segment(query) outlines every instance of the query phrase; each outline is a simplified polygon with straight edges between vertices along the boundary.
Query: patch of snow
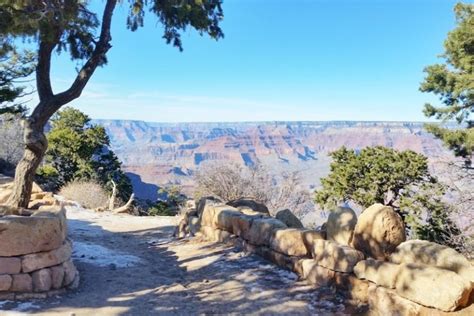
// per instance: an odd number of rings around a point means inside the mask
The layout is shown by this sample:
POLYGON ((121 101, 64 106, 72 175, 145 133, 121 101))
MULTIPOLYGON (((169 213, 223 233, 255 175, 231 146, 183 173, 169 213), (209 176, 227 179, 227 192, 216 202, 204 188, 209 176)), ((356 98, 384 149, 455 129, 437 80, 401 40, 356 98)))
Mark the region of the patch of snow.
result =
POLYGON ((143 262, 139 257, 110 249, 96 244, 90 244, 77 241, 73 243, 73 256, 74 260, 91 264, 102 267, 110 266, 114 266, 118 268, 122 268, 136 266, 143 262))
POLYGON ((22 312, 24 311, 27 311, 32 309, 36 309, 40 308, 40 307, 36 305, 32 302, 23 302, 19 304, 18 304, 16 308, 13 310, 22 312))

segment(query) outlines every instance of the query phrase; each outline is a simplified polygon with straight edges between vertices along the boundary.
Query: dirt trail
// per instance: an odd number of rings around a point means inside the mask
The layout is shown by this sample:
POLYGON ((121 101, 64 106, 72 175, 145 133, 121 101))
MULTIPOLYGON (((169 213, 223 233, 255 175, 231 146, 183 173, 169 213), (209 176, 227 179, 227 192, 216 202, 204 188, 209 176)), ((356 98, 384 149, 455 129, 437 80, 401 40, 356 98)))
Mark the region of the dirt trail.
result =
POLYGON ((177 241, 170 238, 176 219, 168 217, 144 217, 118 216, 105 213, 98 213, 71 206, 68 211, 70 237, 74 242, 74 261, 82 276, 79 288, 66 294, 46 300, 34 300, 26 302, 0 301, 0 315, 32 314, 45 315, 91 315, 210 314, 304 314, 342 314, 346 311, 341 298, 326 288, 315 289, 303 282, 298 281, 295 274, 278 268, 254 255, 248 255, 236 249, 218 244, 188 240, 177 241))

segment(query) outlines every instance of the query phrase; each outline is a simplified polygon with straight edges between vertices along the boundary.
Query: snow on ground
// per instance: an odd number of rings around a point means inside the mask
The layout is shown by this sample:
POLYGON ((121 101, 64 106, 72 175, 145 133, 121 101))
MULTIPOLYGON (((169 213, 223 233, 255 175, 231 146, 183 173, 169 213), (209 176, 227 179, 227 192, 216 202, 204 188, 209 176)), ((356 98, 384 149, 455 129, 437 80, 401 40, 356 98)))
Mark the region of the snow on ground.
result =
POLYGON ((73 245, 73 259, 78 261, 87 263, 102 267, 113 266, 119 268, 123 268, 135 266, 143 263, 143 261, 138 257, 120 252, 120 251, 110 249, 96 244, 92 244, 81 242, 76 241, 73 245))

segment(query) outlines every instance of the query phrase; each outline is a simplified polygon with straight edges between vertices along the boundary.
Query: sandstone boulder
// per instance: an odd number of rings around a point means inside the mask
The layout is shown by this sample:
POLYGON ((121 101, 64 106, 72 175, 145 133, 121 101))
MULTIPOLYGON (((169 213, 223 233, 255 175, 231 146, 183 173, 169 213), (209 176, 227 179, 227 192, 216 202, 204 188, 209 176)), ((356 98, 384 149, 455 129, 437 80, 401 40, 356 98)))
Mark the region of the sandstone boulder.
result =
POLYGON ((448 270, 455 272, 474 285, 474 267, 467 258, 453 249, 436 243, 420 240, 410 240, 400 244, 390 256, 388 261, 395 263, 420 264, 424 264, 448 270))
POLYGON ((0 256, 10 257, 39 252, 52 250, 60 247, 63 243, 66 237, 67 229, 65 222, 59 213, 58 216, 33 216, 28 217, 22 216, 8 216, 0 217, 0 231, 2 232, 0 240, 0 256))
POLYGON ((401 218, 391 207, 380 204, 375 204, 362 212, 355 227, 352 242, 352 246, 369 256, 379 260, 385 260, 395 250, 397 246, 405 240, 405 229, 404 224, 401 218))
POLYGON ((314 246, 314 241, 317 240, 324 240, 326 239, 326 235, 324 232, 316 230, 304 230, 302 234, 303 241, 306 247, 308 254, 312 255, 312 253, 314 246))
POLYGON ((242 216, 242 213, 235 209, 227 209, 223 208, 225 209, 220 209, 216 212, 215 216, 216 216, 217 227, 223 230, 225 230, 231 233, 233 233, 234 222, 237 218, 242 216))
POLYGON ((58 289, 62 287, 63 282, 65 273, 64 269, 62 265, 58 265, 50 268, 51 272, 51 276, 52 286, 53 289, 58 289))
POLYGON ((254 217, 243 214, 242 215, 238 217, 234 217, 232 222, 233 226, 232 230, 234 234, 242 238, 247 240, 250 238, 249 234, 251 225, 253 220, 254 220, 254 217))
POLYGON ((25 255, 22 258, 22 272, 26 273, 44 268, 53 266, 61 264, 71 258, 72 248, 70 242, 66 241, 60 248, 56 249, 46 252, 42 252, 25 255))
POLYGON ((49 269, 42 269, 32 273, 33 286, 33 290, 36 292, 45 292, 50 290, 52 286, 51 270, 49 269))
POLYGON ((33 284, 31 276, 28 274, 16 274, 12 275, 13 280, 12 285, 10 289, 10 291, 17 292, 32 292, 33 290, 33 284))
POLYGON ((12 277, 9 275, 0 275, 0 292, 3 291, 7 291, 11 288, 12 282, 12 277))
POLYGON ((268 215, 270 215, 268 208, 263 204, 249 199, 236 199, 238 200, 231 201, 226 204, 233 207, 234 207, 238 209, 243 208, 249 208, 256 212, 261 213, 268 215))
POLYGON ((222 205, 222 201, 221 201, 214 197, 204 197, 200 199, 196 207, 197 214, 200 218, 206 206, 215 205, 222 205))
POLYGON ((194 216, 190 216, 188 219, 188 223, 189 231, 193 237, 200 229, 200 221, 198 217, 194 216))
POLYGON ((355 265, 360 261, 364 259, 363 253, 347 246, 340 245, 332 241, 322 240, 315 240, 313 248, 312 253, 314 260, 319 265, 335 271, 344 272, 352 272, 355 265))
POLYGON ((349 246, 352 238, 352 237, 357 221, 357 216, 354 211, 350 208, 346 207, 339 207, 335 210, 330 212, 326 225, 327 240, 331 240, 343 245, 349 246))
POLYGON ((417 303, 445 311, 453 311, 459 307, 463 307, 468 304, 471 291, 471 284, 454 272, 440 268, 423 265, 401 264, 397 276, 395 285, 396 291, 399 295, 417 303))
POLYGON ((279 220, 284 223, 287 227, 292 228, 296 228, 300 229, 304 228, 303 224, 302 223, 289 209, 284 209, 286 210, 281 210, 276 213, 275 218, 279 220))
POLYGON ((301 259, 302 271, 302 277, 312 284, 320 286, 324 286, 328 285, 332 283, 335 277, 335 271, 328 269, 317 264, 316 260, 310 259, 301 259))
POLYGON ((287 228, 285 224, 278 220, 273 218, 262 218, 253 220, 248 234, 248 240, 251 244, 269 246, 270 244, 270 240, 274 233, 278 229, 282 229, 287 228))
POLYGON ((368 258, 367 260, 363 260, 358 262, 355 266, 353 271, 356 276, 360 279, 364 279, 385 287, 394 289, 398 275, 400 266, 397 264, 371 259, 373 258, 368 258))
POLYGON ((275 230, 273 235, 270 241, 270 248, 278 252, 291 256, 304 256, 308 254, 308 252, 303 239, 303 230, 291 228, 289 229, 281 229, 275 230))
POLYGON ((21 269, 21 261, 19 258, 13 257, 0 257, 0 275, 5 274, 16 274, 20 273, 21 269))
POLYGON ((62 264, 62 266, 64 270, 64 275, 63 286, 67 286, 71 284, 76 279, 77 271, 77 270, 73 263, 71 259, 62 264))

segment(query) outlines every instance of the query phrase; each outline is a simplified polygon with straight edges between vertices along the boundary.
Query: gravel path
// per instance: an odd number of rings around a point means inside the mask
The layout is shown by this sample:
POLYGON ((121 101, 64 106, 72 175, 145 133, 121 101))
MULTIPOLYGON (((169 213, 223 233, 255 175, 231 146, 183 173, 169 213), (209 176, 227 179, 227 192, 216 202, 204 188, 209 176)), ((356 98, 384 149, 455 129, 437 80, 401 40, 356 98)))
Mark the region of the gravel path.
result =
POLYGON ((350 312, 342 303, 342 299, 326 288, 317 289, 298 280, 295 274, 278 268, 254 255, 248 255, 236 249, 218 244, 193 240, 174 240, 170 238, 176 219, 171 217, 143 217, 121 216, 94 212, 71 206, 68 211, 70 237, 74 242, 74 259, 81 276, 81 282, 79 288, 61 296, 48 299, 23 302, 0 301, 0 315, 34 314, 41 315, 138 315, 171 314, 175 315, 214 314, 312 314, 344 314, 350 312))

